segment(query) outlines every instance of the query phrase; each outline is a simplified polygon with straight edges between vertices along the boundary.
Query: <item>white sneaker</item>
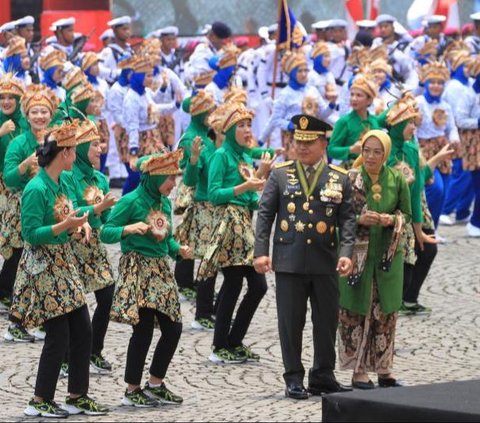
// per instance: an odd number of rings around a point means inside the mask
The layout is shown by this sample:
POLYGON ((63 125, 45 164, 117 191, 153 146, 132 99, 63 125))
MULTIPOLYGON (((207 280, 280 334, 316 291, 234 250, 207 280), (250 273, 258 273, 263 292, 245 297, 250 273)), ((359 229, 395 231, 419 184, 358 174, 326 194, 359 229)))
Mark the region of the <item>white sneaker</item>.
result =
POLYGON ((479 228, 475 226, 470 223, 469 222, 466 226, 467 233, 469 237, 480 237, 480 228, 479 228))
POLYGON ((460 225, 465 224, 470 222, 471 214, 468 215, 468 216, 462 219, 456 219, 455 222, 456 225, 460 225))
POLYGON ((37 327, 30 332, 31 335, 35 337, 35 339, 42 341, 44 341, 46 336, 46 332, 44 331, 43 327, 37 327))
POLYGON ((449 215, 440 215, 439 220, 439 224, 442 225, 448 226, 452 226, 454 225, 454 221, 452 219, 449 215))
POLYGON ((435 238, 440 244, 444 244, 448 243, 448 239, 445 237, 443 237, 439 235, 439 234, 437 230, 435 233, 435 238))

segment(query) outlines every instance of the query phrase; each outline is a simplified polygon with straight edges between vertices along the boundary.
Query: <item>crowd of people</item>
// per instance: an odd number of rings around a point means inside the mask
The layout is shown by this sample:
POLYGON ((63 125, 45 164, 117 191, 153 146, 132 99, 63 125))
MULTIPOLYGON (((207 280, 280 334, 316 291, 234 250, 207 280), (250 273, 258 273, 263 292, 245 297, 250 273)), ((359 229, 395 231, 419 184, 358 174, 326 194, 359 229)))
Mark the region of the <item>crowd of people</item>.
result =
POLYGON ((5 43, 0 53, 0 252, 4 261, 0 276, 0 309, 9 318, 5 340, 25 343, 44 340, 33 396, 24 413, 30 416, 63 417, 73 414, 102 415, 109 410, 89 395, 89 372, 110 373, 113 365, 102 354, 110 320, 132 326, 126 358, 124 406, 146 407, 183 403, 182 397, 168 389, 164 380, 182 333, 181 300, 197 302, 193 329, 213 332, 212 351, 208 358, 212 363, 238 364, 262 358, 245 343, 249 326, 267 290, 266 273, 275 272, 278 325, 287 397, 300 400, 327 393, 376 388, 368 373, 376 373, 379 387, 402 386, 392 370, 397 316, 431 313, 431 309, 419 303, 419 294, 441 242, 448 242, 438 232, 439 225, 466 224, 467 236, 480 237, 480 14, 473 14, 473 33, 466 37, 446 37, 442 30, 446 17, 434 15, 425 21, 424 33, 414 38, 390 14, 357 23, 359 30, 354 40, 347 40, 347 22, 338 18, 314 23, 312 35, 301 34, 301 47, 290 50, 276 44, 277 24, 259 29, 259 45, 253 49, 244 37, 233 37, 229 25, 216 21, 206 29, 205 40, 188 53, 176 49, 178 29, 173 26, 159 29, 132 47, 130 16, 113 19, 101 39, 105 47, 99 52, 82 52, 86 38, 74 32, 75 18, 59 19, 50 28, 53 34, 42 47, 32 44, 34 18, 29 16, 0 26, 5 43), (313 325, 314 360, 305 389, 301 342, 309 300, 313 325), (352 388, 338 383, 334 374, 337 356, 342 369, 352 370, 352 388), (122 253, 115 278, 105 244, 119 244, 122 253), (54 400, 58 377, 68 377, 68 396, 61 406, 54 400), (161 329, 144 386, 142 376, 156 325, 161 329), (95 295, 96 307, 91 317, 85 300, 88 293, 95 295), (216 295, 217 272, 223 273, 223 284, 216 295), (245 278, 248 288, 237 307, 245 278), (110 189, 122 188, 120 199, 110 189), (182 221, 174 227, 173 213, 182 221))

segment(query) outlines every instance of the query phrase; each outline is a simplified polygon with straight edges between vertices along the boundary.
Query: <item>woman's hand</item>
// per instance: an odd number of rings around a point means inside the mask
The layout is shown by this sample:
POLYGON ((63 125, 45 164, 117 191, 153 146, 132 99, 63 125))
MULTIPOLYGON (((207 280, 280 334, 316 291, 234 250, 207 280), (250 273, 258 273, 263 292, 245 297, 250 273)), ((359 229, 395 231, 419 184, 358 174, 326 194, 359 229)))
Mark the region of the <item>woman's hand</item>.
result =
POLYGON ((260 164, 255 174, 256 178, 260 179, 265 178, 267 178, 272 168, 277 157, 276 153, 272 158, 270 158, 270 154, 267 152, 263 152, 261 158, 260 164))
POLYGON ((415 238, 419 245, 421 251, 424 251, 424 245, 427 244, 438 244, 439 242, 435 237, 434 235, 429 235, 424 232, 420 223, 417 223, 413 224, 414 228, 415 238))
POLYGON ((352 261, 350 258, 346 257, 340 257, 338 261, 337 268, 335 269, 339 272, 339 276, 345 277, 343 276, 347 276, 352 272, 353 266, 352 261))
POLYGON ((14 122, 10 119, 6 121, 5 121, 0 128, 0 137, 8 134, 14 131, 16 127, 14 122))
POLYGON ((191 151, 190 164, 194 166, 195 165, 197 164, 198 160, 199 157, 203 148, 204 148, 202 139, 200 136, 196 136, 193 141, 192 148, 191 146, 191 151))
POLYGON ((379 215, 379 225, 386 227, 393 226, 394 224, 394 219, 391 215, 384 213, 383 213, 379 215))
POLYGON ((161 88, 163 92, 166 89, 169 83, 169 78, 167 72, 165 70, 161 72, 162 81, 161 88))
POLYGON ((86 244, 90 242, 92 231, 92 229, 89 223, 87 222, 85 222, 82 226, 77 228, 77 232, 81 233, 83 235, 80 241, 82 244, 86 244))
POLYGON ((376 225, 380 223, 380 214, 376 212, 368 210, 361 214, 359 218, 358 223, 364 226, 371 226, 376 225))
POLYGON ((105 211, 106 210, 114 206, 118 200, 116 196, 114 196, 114 194, 110 192, 108 192, 104 197, 101 203, 98 204, 94 206, 94 210, 95 214, 99 215, 105 211))
POLYGON ((192 259, 193 257, 193 253, 189 246, 181 246, 178 253, 183 259, 192 259))
POLYGON ((147 233, 149 231, 150 227, 149 225, 143 222, 136 222, 138 223, 128 225, 124 227, 124 229, 122 235, 125 236, 137 234, 138 235, 143 235, 147 233))
POLYGON ((443 161, 451 159, 455 151, 453 146, 450 144, 445 144, 439 152, 428 160, 428 164, 430 167, 433 172, 437 166, 443 161))
POLYGON ((129 156, 129 166, 132 171, 136 171, 138 170, 136 164, 138 157, 136 156, 129 156))
POLYGON ((31 155, 26 159, 22 162, 19 164, 18 169, 20 174, 23 175, 27 172, 28 169, 31 169, 33 172, 37 167, 38 169, 38 158, 34 152, 32 155, 31 155))
POLYGON ((362 150, 362 146, 360 141, 357 141, 356 143, 351 146, 349 150, 351 154, 355 154, 360 155, 362 150))
POLYGON ((249 179, 245 182, 246 186, 246 191, 260 191, 264 188, 265 181, 264 179, 252 178, 250 179, 249 179))

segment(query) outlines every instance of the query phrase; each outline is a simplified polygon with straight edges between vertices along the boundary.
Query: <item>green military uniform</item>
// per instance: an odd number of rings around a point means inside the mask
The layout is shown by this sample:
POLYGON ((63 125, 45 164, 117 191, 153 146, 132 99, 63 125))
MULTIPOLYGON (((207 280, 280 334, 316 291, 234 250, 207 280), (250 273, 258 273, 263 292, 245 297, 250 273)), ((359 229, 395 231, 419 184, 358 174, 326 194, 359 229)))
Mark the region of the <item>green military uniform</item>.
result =
MULTIPOLYGON (((303 331, 308 298, 311 302, 314 337, 314 363, 309 377, 310 387, 326 392, 341 391, 333 373, 335 362, 335 338, 338 309, 338 284, 336 267, 339 257, 351 257, 355 236, 356 219, 351 204, 351 185, 343 169, 326 165, 322 160, 317 164, 314 176, 306 176, 304 166, 298 161, 291 161, 277 166, 272 172, 268 180, 260 202, 257 220, 254 257, 269 256, 270 235, 272 224, 276 221, 273 243, 272 266, 276 276, 277 304, 280 338, 285 369, 284 378, 288 385, 303 386, 304 370, 301 360, 303 331), (336 228, 340 228, 340 242, 337 242, 336 228)), ((325 135, 329 125, 309 116, 297 116, 291 119, 298 125, 294 137, 300 143, 300 138, 311 142, 325 135), (299 135, 306 132, 306 139, 299 135), (303 132, 298 128, 299 122, 303 132)))

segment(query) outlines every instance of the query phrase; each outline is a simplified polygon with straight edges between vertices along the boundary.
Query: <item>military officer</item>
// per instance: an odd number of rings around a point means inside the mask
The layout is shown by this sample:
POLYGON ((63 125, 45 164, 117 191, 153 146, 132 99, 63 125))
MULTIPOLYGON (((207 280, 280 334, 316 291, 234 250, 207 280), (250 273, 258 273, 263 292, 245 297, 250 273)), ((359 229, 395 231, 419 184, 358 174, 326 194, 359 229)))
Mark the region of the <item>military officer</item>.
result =
POLYGON ((351 187, 344 170, 326 163, 325 153, 330 125, 309 115, 295 115, 291 121, 295 125, 294 142, 297 160, 285 162, 276 166, 268 180, 260 203, 256 226, 255 259, 254 265, 257 272, 265 273, 271 270, 275 271, 278 321, 280 340, 285 371, 286 396, 295 399, 308 399, 308 394, 317 395, 324 393, 347 391, 351 389, 338 383, 334 375, 335 359, 335 340, 337 324, 339 296, 337 274, 343 275, 350 274, 352 267, 351 256, 355 237, 356 219, 351 203, 351 187), (312 308, 314 352, 314 362, 309 374, 308 392, 304 387, 303 382, 305 371, 301 361, 302 345, 302 335, 305 323, 308 297, 312 308), (270 232, 276 217, 276 224, 273 242, 273 259, 269 257, 270 232), (338 242, 336 228, 341 228, 338 242))

